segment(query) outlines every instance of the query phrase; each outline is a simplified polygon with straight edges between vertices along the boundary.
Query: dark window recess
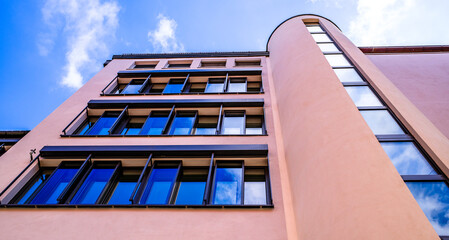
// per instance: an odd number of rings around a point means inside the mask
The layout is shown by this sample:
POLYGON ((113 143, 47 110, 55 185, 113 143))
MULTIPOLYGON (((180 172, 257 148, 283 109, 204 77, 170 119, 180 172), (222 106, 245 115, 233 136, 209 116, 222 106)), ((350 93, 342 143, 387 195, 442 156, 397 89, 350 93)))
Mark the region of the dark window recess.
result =
POLYGON ((261 61, 260 59, 256 60, 236 60, 235 62, 235 66, 256 66, 260 67, 261 61))
POLYGON ((145 80, 143 79, 133 79, 124 89, 119 92, 121 94, 137 94, 141 93, 139 91, 142 87, 143 84, 145 80))
POLYGON ((155 83, 150 86, 149 93, 152 93, 159 94, 163 92, 167 84, 165 83, 155 83))
POLYGON ((218 121, 218 116, 199 116, 197 121, 194 134, 197 135, 215 135, 216 133, 218 121))
POLYGON ((156 64, 137 64, 139 65, 135 65, 134 68, 135 69, 144 69, 142 68, 154 69, 156 66, 156 64))
POLYGON ((179 64, 169 63, 167 67, 168 68, 190 68, 191 64, 192 63, 179 64))
POLYGON ((201 67, 225 67, 226 65, 226 61, 213 61, 209 62, 207 61, 202 61, 201 63, 201 67))
POLYGON ((186 79, 170 79, 170 80, 166 86, 162 93, 166 94, 169 93, 180 93, 182 92, 182 88, 184 84, 185 80, 186 79))

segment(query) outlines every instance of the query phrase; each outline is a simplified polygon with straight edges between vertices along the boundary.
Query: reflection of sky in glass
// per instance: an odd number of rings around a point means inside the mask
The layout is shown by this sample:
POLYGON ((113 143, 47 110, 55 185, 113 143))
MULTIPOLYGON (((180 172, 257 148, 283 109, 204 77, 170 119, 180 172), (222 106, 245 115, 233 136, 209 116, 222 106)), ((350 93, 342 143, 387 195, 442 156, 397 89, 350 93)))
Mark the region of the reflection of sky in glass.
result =
POLYGON ((152 116, 148 118, 142 129, 140 133, 142 135, 158 135, 162 134, 163 128, 164 128, 168 118, 168 116, 160 117, 152 116))
POLYGON ((108 203, 109 204, 129 204, 131 203, 129 199, 136 184, 136 182, 134 181, 119 181, 108 203))
POLYGON ((185 205, 201 205, 203 201, 205 186, 206 186, 206 182, 181 182, 180 185, 177 196, 176 200, 176 204, 185 205))
POLYGON ((377 135, 380 134, 404 134, 403 130, 400 127, 390 114, 385 110, 370 110, 368 111, 360 111, 360 112, 367 123, 373 132, 373 133, 377 135))
POLYGON ((47 175, 42 176, 44 177, 40 176, 36 179, 32 185, 27 191, 20 199, 17 203, 18 204, 24 204, 28 199, 44 181, 46 178, 47 180, 48 175, 47 175))
POLYGON ((306 27, 309 32, 311 33, 318 32, 325 32, 320 28, 322 27, 316 26, 308 26, 306 27))
POLYGON ((331 55, 324 55, 329 63, 332 67, 342 67, 351 66, 351 65, 347 60, 342 54, 333 54, 331 55))
POLYGON ((381 144, 383 148, 387 154, 390 158, 400 175, 432 175, 436 173, 427 161, 415 146, 412 142, 382 142, 381 144))
POLYGON ((265 182, 245 182, 244 197, 244 204, 250 204, 261 205, 266 204, 266 191, 265 182))
POLYGON ((30 203, 33 204, 58 204, 57 199, 64 189, 72 179, 78 170, 79 169, 63 169, 61 168, 57 170, 45 184, 45 185, 34 198, 30 203))
POLYGON ((223 118, 223 123, 222 134, 243 134, 244 119, 243 115, 242 117, 229 117, 229 116, 223 118))
POLYGON ((194 124, 195 118, 192 116, 176 116, 174 120, 173 121, 170 132, 171 135, 189 135, 194 124))
POLYGON ((88 133, 87 135, 107 135, 109 134, 109 130, 117 119, 117 117, 105 117, 103 116, 98 120, 88 133))
POLYGON ((449 235, 449 189, 444 182, 405 182, 423 211, 436 231, 440 235, 449 235))
POLYGON ((346 86, 348 87, 344 87, 357 107, 374 106, 382 106, 381 102, 378 99, 370 89, 366 86, 350 86, 352 87, 346 86))
POLYGON ((337 47, 332 43, 319 43, 318 45, 322 52, 337 52, 339 51, 337 47))
POLYGON ((92 170, 76 194, 70 204, 95 204, 95 203, 100 195, 106 184, 110 178, 114 170, 115 169, 92 169, 92 170))
POLYGON ((148 184, 141 199, 141 203, 148 204, 166 204, 168 203, 171 192, 176 176, 178 168, 165 168, 167 169, 160 168, 155 168, 152 172, 150 177, 148 181, 148 184))
POLYGON ((246 135, 261 135, 263 133, 262 128, 246 128, 246 135))
POLYGON ((313 39, 317 42, 332 42, 332 40, 325 34, 312 34, 313 39))
POLYGON ((354 69, 350 68, 346 68, 342 69, 334 69, 334 71, 338 77, 341 82, 363 82, 362 78, 359 75, 354 69))
POLYGON ((215 135, 216 131, 216 128, 196 128, 195 134, 198 135, 215 135))
POLYGON ((141 84, 133 84, 131 85, 127 85, 125 89, 124 88, 122 92, 120 93, 123 94, 136 94, 140 92, 138 92, 142 86, 141 84))
POLYGON ((227 92, 246 92, 246 83, 236 83, 230 82, 227 89, 227 92))
POLYGON ((213 204, 241 204, 241 200, 242 170, 241 168, 217 168, 216 171, 215 181, 214 188, 214 195, 213 204))
POLYGON ((183 85, 184 84, 173 83, 169 83, 169 85, 168 83, 163 91, 163 93, 181 93, 181 92, 183 85))
POLYGON ((218 93, 223 92, 224 88, 224 83, 208 83, 205 90, 206 93, 218 93))

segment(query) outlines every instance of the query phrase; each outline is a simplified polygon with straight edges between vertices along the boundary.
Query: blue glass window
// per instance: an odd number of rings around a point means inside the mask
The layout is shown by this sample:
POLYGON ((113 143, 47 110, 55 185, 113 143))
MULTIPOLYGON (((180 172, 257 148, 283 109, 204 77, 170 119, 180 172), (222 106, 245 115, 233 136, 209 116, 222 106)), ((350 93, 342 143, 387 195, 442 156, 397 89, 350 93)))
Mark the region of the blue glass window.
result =
POLYGON ((390 134, 404 134, 404 132, 398 124, 387 110, 361 110, 360 112, 367 123, 375 135, 390 134))
POLYGON ((72 179, 78 170, 78 168, 58 168, 50 177, 44 184, 45 184, 36 196, 32 200, 29 204, 58 204, 57 199, 62 192, 68 184, 72 179))
POLYGON ((93 118, 88 118, 82 125, 82 126, 74 133, 78 135, 82 135, 86 134, 95 123, 96 119, 95 121, 93 118))
POLYGON ((71 204, 95 204, 104 188, 114 172, 114 168, 93 168, 71 201, 71 204))
POLYGON ((146 118, 136 117, 131 117, 126 120, 127 121, 125 125, 121 131, 120 132, 121 135, 138 135, 140 132, 144 123, 145 119, 146 118))
POLYGON ((381 106, 383 106, 382 104, 368 86, 346 86, 345 88, 348 93, 353 101, 357 107, 381 106))
POLYGON ((238 92, 246 92, 247 90, 247 85, 246 78, 231 78, 229 82, 228 89, 227 87, 227 92, 237 93, 238 92))
POLYGON ((243 172, 241 167, 233 167, 224 165, 222 166, 218 165, 215 172, 215 180, 213 190, 213 195, 212 204, 229 205, 241 204, 243 172))
POLYGON ((165 111, 163 112, 151 112, 150 116, 147 119, 139 134, 142 135, 161 135, 166 124, 168 119, 169 113, 170 112, 165 111))
POLYGON ((209 80, 206 87, 205 92, 208 93, 220 93, 224 91, 224 85, 225 79, 209 79, 209 80))
POLYGON ((435 175, 437 174, 433 168, 416 147, 412 142, 380 142, 383 148, 393 163, 400 175, 435 175))
POLYGON ((26 185, 28 185, 27 188, 23 190, 20 196, 19 196, 15 202, 17 203, 15 204, 25 204, 37 189, 39 189, 48 178, 50 176, 50 172, 46 171, 42 171, 44 172, 38 174, 31 182, 26 185))
POLYGON ((447 185, 443 182, 405 182, 416 200, 432 225, 436 231, 440 235, 449 235, 449 189, 447 185))
POLYGON ((164 94, 169 93, 181 93, 182 89, 182 88, 184 84, 185 79, 170 79, 169 83, 168 83, 163 91, 164 94))
POLYGON ((108 204, 132 204, 129 200, 139 177, 139 175, 136 174, 132 175, 121 175, 116 185, 108 204))
POLYGON ((245 173, 244 194, 244 204, 251 205, 262 205, 267 204, 266 188, 265 173, 265 169, 245 169, 245 173))
POLYGON ((222 123, 222 128, 221 133, 224 134, 244 134, 245 120, 244 112, 225 112, 222 123))
POLYGON ((120 114, 120 112, 105 112, 101 117, 95 124, 87 133, 87 135, 107 135, 110 133, 108 132, 120 114))
POLYGON ((119 93, 124 94, 138 94, 140 89, 141 89, 143 84, 145 80, 141 79, 134 79, 119 93))
POLYGON ((170 135, 190 135, 192 131, 195 121, 196 116, 196 112, 177 112, 172 124, 171 123, 170 135))
POLYGON ((155 167, 152 171, 141 199, 140 204, 168 204, 172 190, 175 183, 178 170, 178 166, 174 167, 155 167))
POLYGON ((175 204, 182 205, 201 205, 203 201, 207 178, 208 169, 184 169, 180 182, 178 184, 178 190, 176 199, 175 204))

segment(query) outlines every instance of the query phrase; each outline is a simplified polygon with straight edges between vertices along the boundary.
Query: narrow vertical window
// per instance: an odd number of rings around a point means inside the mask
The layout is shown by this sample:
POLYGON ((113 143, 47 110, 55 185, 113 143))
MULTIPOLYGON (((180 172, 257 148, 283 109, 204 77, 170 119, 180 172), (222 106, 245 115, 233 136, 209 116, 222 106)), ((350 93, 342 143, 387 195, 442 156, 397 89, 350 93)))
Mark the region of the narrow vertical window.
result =
POLYGON ((196 116, 196 112, 177 112, 170 129, 170 135, 190 135, 192 131, 195 122, 196 116))
POLYGON ((175 204, 180 205, 201 205, 203 201, 204 194, 206 185, 208 170, 206 167, 205 169, 199 168, 184 168, 181 177, 177 187, 178 188, 176 197, 175 204))
POLYGON ((108 132, 120 114, 120 112, 105 112, 100 118, 94 125, 87 133, 87 135, 107 135, 110 133, 108 132))
POLYGON ((129 199, 133 191, 139 177, 139 175, 141 171, 141 169, 137 169, 133 170, 124 169, 117 182, 113 188, 112 192, 113 192, 108 202, 108 204, 129 204, 131 203, 129 199))
POLYGON ((169 116, 169 112, 167 111, 161 111, 163 112, 157 111, 152 111, 150 115, 147 119, 139 134, 142 135, 161 135, 166 124, 169 116))
POLYGON ((130 117, 125 124, 120 132, 121 135, 138 135, 140 132, 144 123, 145 119, 146 118, 136 117, 130 117))
POLYGON ((243 173, 243 169, 241 163, 237 164, 223 163, 217 165, 215 172, 215 180, 213 188, 213 196, 212 203, 222 205, 234 205, 242 203, 242 189, 243 173))
POLYGON ((225 79, 221 78, 212 78, 214 79, 209 79, 205 90, 205 93, 222 93, 224 90, 225 79))
POLYGON ((247 116, 246 119, 246 123, 245 134, 248 135, 262 135, 263 133, 263 117, 259 116, 247 116))
POLYGON ((174 186, 178 172, 179 164, 161 164, 156 165, 152 170, 145 189, 142 196, 140 203, 143 204, 167 204, 170 198, 172 190, 174 186))
POLYGON ((164 94, 171 93, 181 93, 182 89, 185 79, 170 79, 169 83, 168 83, 163 91, 164 94))
POLYGON ((227 87, 227 92, 236 93, 242 92, 246 92, 247 90, 247 83, 246 78, 231 78, 229 82, 228 89, 227 87))
POLYGON ((226 111, 223 118, 222 127, 222 134, 231 134, 229 135, 236 134, 244 134, 245 130, 245 113, 243 112, 230 112, 226 111))
POLYGON ((195 128, 195 135, 214 135, 216 134, 216 130, 218 119, 218 117, 216 116, 199 116, 198 119, 198 121, 195 128))
POLYGON ((262 205, 267 204, 266 180, 265 177, 265 169, 245 169, 244 196, 244 204, 251 205, 262 205))

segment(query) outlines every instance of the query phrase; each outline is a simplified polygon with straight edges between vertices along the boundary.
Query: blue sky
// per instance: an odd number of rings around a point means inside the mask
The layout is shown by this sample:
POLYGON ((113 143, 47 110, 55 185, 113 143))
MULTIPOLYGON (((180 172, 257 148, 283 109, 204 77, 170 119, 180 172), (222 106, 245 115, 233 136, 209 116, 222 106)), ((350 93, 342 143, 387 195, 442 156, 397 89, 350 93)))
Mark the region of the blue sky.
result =
POLYGON ((324 16, 334 21, 351 40, 359 46, 388 45, 449 45, 449 33, 446 24, 449 20, 449 0, 306 0, 286 1, 264 0, 239 1, 235 0, 221 1, 192 0, 188 1, 157 0, 149 1, 136 0, 132 1, 108 0, 30 0, 28 1, 2 1, 2 15, 0 15, 0 97, 2 104, 0 123, 0 130, 32 129, 97 72, 102 68, 102 63, 114 54, 153 52, 247 51, 264 50, 267 39, 276 26, 284 20, 297 14, 312 13, 324 16))

